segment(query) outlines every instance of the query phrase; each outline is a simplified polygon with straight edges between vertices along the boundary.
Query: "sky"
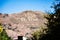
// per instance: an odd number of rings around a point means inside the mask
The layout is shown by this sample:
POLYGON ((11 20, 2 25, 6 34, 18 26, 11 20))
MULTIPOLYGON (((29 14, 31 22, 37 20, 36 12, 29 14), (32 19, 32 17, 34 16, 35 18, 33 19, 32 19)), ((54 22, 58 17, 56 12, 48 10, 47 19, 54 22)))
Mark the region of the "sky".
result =
POLYGON ((54 1, 55 0, 0 0, 0 13, 9 13, 7 14, 11 13, 15 13, 24 11, 28 10, 37 11, 43 11, 41 12, 50 11, 54 10, 50 8, 52 4, 54 1))

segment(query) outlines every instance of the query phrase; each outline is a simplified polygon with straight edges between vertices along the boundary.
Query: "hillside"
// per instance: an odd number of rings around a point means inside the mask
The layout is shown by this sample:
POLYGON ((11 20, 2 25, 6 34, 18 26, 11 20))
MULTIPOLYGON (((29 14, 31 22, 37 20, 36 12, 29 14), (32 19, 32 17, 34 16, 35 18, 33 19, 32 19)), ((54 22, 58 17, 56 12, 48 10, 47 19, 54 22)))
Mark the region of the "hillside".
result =
POLYGON ((10 36, 12 38, 17 38, 17 36, 22 36, 31 37, 32 35, 31 34, 37 30, 40 30, 38 29, 42 30, 42 28, 45 29, 47 28, 45 24, 43 23, 47 23, 47 19, 43 17, 46 16, 47 16, 47 14, 40 11, 23 11, 23 12, 11 14, 0 14, 0 22, 1 20, 0 24, 1 22, 9 37, 10 36), (13 35, 13 36, 12 37, 12 35, 13 35))

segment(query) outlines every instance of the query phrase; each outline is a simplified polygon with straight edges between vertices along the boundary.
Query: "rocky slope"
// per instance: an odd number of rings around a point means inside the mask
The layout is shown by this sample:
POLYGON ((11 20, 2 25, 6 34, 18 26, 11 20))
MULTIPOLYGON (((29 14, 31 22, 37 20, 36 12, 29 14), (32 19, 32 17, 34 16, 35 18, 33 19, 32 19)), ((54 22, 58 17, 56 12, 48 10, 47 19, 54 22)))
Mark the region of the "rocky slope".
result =
POLYGON ((47 23, 47 19, 43 17, 46 16, 47 16, 47 14, 39 11, 23 11, 25 12, 11 14, 0 14, 0 24, 1 22, 4 28, 5 29, 6 29, 7 34, 12 38, 17 38, 17 36, 22 36, 31 37, 32 35, 31 34, 37 30, 40 30, 38 29, 42 30, 42 28, 45 29, 47 28, 45 24, 43 23, 47 23))

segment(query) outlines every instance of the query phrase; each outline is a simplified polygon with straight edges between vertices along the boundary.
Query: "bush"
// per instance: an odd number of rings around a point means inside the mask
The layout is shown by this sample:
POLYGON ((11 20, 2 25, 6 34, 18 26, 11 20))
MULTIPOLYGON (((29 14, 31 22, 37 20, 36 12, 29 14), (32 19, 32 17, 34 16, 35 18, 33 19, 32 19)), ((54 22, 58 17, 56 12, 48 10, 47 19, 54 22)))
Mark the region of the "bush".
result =
POLYGON ((47 34, 48 30, 48 28, 39 28, 41 29, 37 30, 32 34, 33 36, 32 40, 39 40, 43 35, 47 34))
MULTIPOLYGON (((0 40, 12 40, 10 37, 9 38, 5 30, 3 29, 4 30, 0 31, 0 40)), ((1 24, 0 27, 1 28, 3 28, 1 24)), ((1 29, 0 28, 0 30, 1 30, 1 29)))

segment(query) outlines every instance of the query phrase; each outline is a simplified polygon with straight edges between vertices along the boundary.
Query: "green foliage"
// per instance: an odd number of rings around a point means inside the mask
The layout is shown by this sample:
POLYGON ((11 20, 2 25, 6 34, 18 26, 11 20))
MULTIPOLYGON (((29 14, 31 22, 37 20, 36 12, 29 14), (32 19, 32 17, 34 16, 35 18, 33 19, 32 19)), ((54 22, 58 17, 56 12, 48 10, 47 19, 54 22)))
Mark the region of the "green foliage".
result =
POLYGON ((12 40, 10 37, 9 38, 5 30, 3 28, 3 30, 0 34, 0 40, 12 40))
POLYGON ((48 28, 39 28, 41 29, 37 30, 33 33, 33 40, 38 40, 45 34, 47 34, 48 30, 48 28))
POLYGON ((38 40, 41 34, 41 32, 39 31, 37 31, 33 33, 34 40, 38 40))
POLYGON ((48 34, 43 36, 40 40, 60 40, 60 3, 57 4, 56 3, 53 7, 55 11, 54 12, 54 13, 49 15, 49 17, 45 17, 48 19, 48 23, 47 26, 50 30, 50 34, 49 32, 48 34))

